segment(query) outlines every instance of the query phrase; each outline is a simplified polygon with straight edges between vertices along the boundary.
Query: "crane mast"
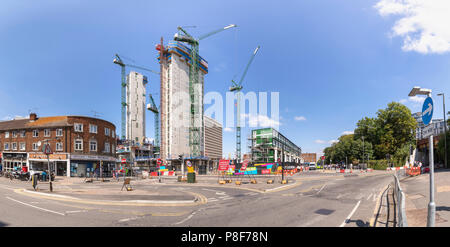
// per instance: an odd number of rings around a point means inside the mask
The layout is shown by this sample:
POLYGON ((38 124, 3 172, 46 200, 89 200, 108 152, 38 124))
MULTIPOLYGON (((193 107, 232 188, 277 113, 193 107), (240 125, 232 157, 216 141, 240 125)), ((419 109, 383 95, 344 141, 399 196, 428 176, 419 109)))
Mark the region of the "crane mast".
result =
POLYGON ((185 35, 181 36, 178 33, 174 35, 174 40, 187 43, 191 45, 190 55, 192 63, 189 69, 189 84, 190 108, 190 118, 189 139, 189 143, 191 155, 194 157, 203 155, 203 152, 201 144, 203 140, 203 107, 200 107, 203 100, 203 92, 202 94, 204 83, 199 81, 199 41, 212 35, 233 27, 237 25, 232 24, 225 27, 206 34, 197 39, 196 39, 188 33, 181 27, 177 28, 185 35))
POLYGON ((260 47, 261 46, 258 46, 253 53, 250 59, 245 68, 242 76, 239 82, 237 84, 233 79, 232 81, 232 85, 229 90, 232 92, 235 91, 237 92, 236 115, 236 162, 240 162, 241 152, 241 137, 240 116, 240 101, 241 93, 240 93, 243 87, 242 82, 246 75, 250 65, 252 62, 260 47))

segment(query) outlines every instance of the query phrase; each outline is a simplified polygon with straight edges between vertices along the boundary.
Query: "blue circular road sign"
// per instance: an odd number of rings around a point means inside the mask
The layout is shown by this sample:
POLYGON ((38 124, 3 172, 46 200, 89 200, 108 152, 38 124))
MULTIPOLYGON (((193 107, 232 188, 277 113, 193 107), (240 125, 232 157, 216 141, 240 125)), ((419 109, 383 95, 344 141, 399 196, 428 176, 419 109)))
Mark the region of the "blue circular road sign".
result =
POLYGON ((424 102, 422 109, 422 119, 424 124, 427 125, 431 122, 433 113, 433 102, 431 97, 427 97, 424 102))

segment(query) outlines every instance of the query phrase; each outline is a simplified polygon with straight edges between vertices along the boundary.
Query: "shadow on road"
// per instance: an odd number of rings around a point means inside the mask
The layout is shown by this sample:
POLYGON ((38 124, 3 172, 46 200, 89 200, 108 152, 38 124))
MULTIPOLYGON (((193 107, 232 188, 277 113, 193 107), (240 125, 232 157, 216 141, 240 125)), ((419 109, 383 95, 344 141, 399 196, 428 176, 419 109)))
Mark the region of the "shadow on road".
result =
POLYGON ((436 211, 450 211, 450 207, 444 206, 438 206, 437 208, 436 206, 436 211))
POLYGON ((369 227, 370 223, 366 221, 365 223, 363 220, 349 220, 348 223, 355 222, 358 227, 369 227))
POLYGON ((0 221, 0 227, 4 227, 8 225, 8 224, 5 223, 0 221))

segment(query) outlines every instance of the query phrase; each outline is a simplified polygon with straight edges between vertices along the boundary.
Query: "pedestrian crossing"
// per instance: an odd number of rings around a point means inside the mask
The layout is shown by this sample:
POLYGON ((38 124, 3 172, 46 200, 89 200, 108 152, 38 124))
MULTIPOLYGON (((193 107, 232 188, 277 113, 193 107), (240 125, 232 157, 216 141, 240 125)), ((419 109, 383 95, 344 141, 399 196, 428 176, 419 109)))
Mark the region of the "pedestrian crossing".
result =
POLYGON ((260 193, 254 192, 248 192, 243 194, 235 195, 230 195, 223 191, 208 189, 202 189, 205 191, 214 192, 214 195, 211 195, 207 196, 208 203, 209 202, 215 202, 226 201, 235 199, 240 198, 244 198, 250 196, 258 195, 260 193))

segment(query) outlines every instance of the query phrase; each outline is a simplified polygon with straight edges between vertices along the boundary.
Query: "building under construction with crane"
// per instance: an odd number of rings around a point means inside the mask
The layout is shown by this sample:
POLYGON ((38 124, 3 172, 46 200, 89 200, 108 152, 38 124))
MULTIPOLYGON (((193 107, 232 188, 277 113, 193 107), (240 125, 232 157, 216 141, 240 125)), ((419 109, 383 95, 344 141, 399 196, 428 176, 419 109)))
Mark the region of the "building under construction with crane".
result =
POLYGON ((205 170, 209 159, 205 153, 205 142, 204 109, 203 101, 204 95, 204 77, 208 72, 208 62, 199 55, 199 41, 212 35, 222 31, 237 26, 233 24, 206 34, 198 38, 194 38, 181 27, 178 27, 178 33, 175 35, 174 40, 169 42, 167 46, 164 46, 163 41, 157 47, 159 54, 161 86, 160 91, 161 142, 160 143, 160 157, 164 161, 178 169, 184 170, 184 160, 189 160, 197 171, 205 170))

